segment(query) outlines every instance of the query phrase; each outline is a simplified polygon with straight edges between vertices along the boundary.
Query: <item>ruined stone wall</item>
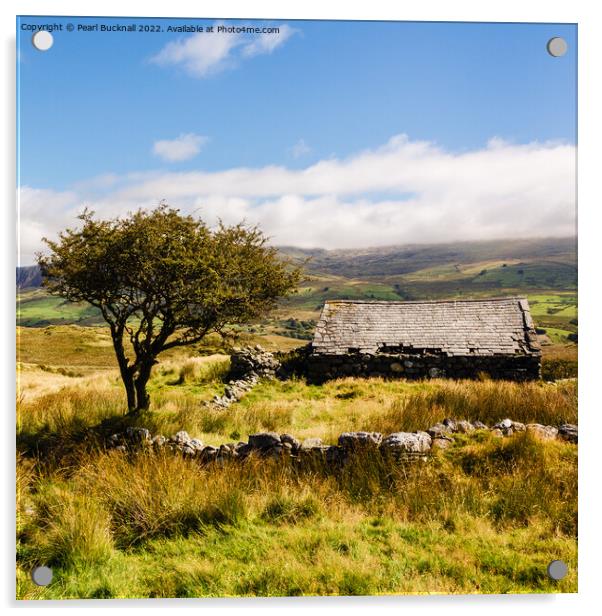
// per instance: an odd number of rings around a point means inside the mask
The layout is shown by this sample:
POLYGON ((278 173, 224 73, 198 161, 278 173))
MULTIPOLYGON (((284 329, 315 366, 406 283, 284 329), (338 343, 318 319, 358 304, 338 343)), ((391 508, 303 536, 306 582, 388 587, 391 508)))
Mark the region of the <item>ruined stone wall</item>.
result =
POLYGON ((414 379, 429 378, 477 378, 483 373, 494 379, 504 379, 522 381, 539 379, 541 375, 541 357, 537 355, 527 355, 455 356, 449 357, 442 354, 415 355, 403 354, 386 354, 370 355, 358 354, 336 355, 325 355, 306 353, 301 363, 301 370, 307 377, 309 381, 319 383, 329 379, 350 376, 361 376, 414 379))
POLYGON ((400 460, 410 460, 423 457, 438 449, 445 449, 454 443, 456 434, 468 434, 481 431, 490 431, 493 436, 503 438, 521 432, 529 432, 534 438, 545 441, 560 440, 578 444, 578 426, 571 424, 556 426, 536 424, 524 424, 507 418, 490 427, 481 422, 446 418, 425 431, 409 432, 397 432, 387 435, 376 432, 345 432, 338 437, 337 444, 327 445, 318 438, 310 438, 300 441, 292 435, 267 432, 249 435, 248 442, 227 443, 218 447, 205 445, 199 439, 190 437, 187 432, 181 431, 169 438, 159 435, 153 436, 148 429, 141 427, 128 427, 124 432, 111 435, 106 442, 107 448, 127 453, 142 449, 179 453, 189 458, 198 459, 200 463, 223 462, 230 459, 243 461, 251 457, 286 459, 299 462, 310 461, 322 461, 330 465, 338 466, 346 463, 353 452, 364 452, 369 450, 400 460))

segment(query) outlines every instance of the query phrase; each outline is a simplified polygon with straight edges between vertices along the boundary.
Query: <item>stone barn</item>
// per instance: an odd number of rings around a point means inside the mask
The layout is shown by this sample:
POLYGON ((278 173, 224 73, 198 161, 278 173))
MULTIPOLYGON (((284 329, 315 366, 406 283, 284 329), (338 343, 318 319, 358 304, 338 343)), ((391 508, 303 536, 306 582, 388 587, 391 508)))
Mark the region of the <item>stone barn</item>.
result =
POLYGON ((313 383, 344 376, 380 376, 388 378, 422 378, 429 377, 474 378, 484 373, 495 379, 528 380, 540 378, 541 354, 527 299, 519 297, 472 300, 419 301, 407 302, 383 301, 332 300, 325 303, 307 357, 306 374, 313 383))

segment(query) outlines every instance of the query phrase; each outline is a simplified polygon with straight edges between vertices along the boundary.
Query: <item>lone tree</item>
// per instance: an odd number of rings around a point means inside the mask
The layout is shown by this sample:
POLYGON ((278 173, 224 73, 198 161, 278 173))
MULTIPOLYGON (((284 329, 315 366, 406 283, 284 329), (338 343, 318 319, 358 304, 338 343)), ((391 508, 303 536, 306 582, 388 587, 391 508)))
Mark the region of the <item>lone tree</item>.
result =
POLYGON ((179 214, 178 210, 163 204, 151 211, 140 210, 123 218, 99 220, 88 210, 78 217, 82 222, 80 228, 62 231, 57 241, 43 240, 51 250, 48 255, 37 254, 45 286, 50 293, 74 302, 85 301, 98 308, 109 326, 120 372, 126 390, 128 411, 136 413, 149 408, 150 400, 147 389, 152 367, 163 350, 199 343, 209 332, 219 332, 228 324, 241 324, 264 315, 274 307, 277 298, 293 291, 300 280, 300 269, 279 258, 275 249, 266 245, 267 239, 257 227, 247 227, 241 224, 229 227, 221 224, 213 231, 201 220, 179 214), (132 350, 126 349, 128 338, 132 350))

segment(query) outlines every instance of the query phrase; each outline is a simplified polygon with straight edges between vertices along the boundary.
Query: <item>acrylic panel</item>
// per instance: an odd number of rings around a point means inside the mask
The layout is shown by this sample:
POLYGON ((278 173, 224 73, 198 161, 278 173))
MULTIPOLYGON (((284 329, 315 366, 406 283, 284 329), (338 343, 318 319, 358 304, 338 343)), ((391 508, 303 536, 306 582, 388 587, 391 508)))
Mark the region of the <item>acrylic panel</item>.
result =
POLYGON ((22 16, 17 19, 18 234, 17 301, 17 595, 18 599, 161 598, 502 593, 573 593, 577 591, 577 430, 576 93, 577 28, 576 24, 254 20, 22 16))

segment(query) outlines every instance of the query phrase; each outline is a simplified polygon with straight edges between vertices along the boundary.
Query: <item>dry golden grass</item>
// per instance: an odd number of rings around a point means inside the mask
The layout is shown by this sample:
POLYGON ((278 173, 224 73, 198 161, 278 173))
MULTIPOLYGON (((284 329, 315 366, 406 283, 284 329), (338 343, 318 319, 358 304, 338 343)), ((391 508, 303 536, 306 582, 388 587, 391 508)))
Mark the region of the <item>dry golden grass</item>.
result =
POLYGON ((150 385, 152 410, 138 418, 125 417, 125 401, 119 378, 111 372, 95 378, 76 379, 77 384, 34 397, 25 397, 20 401, 18 417, 18 437, 31 441, 43 436, 54 435, 63 439, 73 438, 77 433, 101 423, 114 421, 116 431, 126 424, 143 425, 155 433, 170 435, 182 429, 212 445, 243 439, 258 431, 290 432, 299 438, 317 437, 334 444, 341 432, 359 430, 389 432, 423 430, 446 417, 482 421, 489 425, 508 417, 518 421, 558 425, 577 422, 577 384, 573 381, 554 383, 516 383, 500 381, 458 381, 434 380, 421 382, 387 381, 380 379, 339 379, 320 386, 309 385, 301 380, 263 382, 227 411, 202 404, 224 389, 220 381, 228 365, 225 356, 210 358, 175 360, 157 366, 150 385))
POLYGON ((89 371, 81 372, 72 368, 42 366, 35 364, 28 364, 20 363, 17 367, 17 393, 22 401, 29 401, 41 396, 55 393, 64 388, 79 388, 88 389, 92 387, 98 387, 99 383, 108 383, 115 380, 118 376, 118 371, 109 369, 91 372, 89 371))
POLYGON ((32 385, 20 400, 17 431, 18 593, 20 598, 221 596, 430 592, 572 592, 576 591, 577 448, 564 442, 536 442, 527 434, 498 440, 486 432, 457 436, 455 444, 426 463, 400 465, 376 455, 358 458, 338 473, 318 464, 307 468, 251 458, 247 463, 205 466, 169 453, 129 455, 106 451, 87 431, 103 423, 106 432, 134 424, 168 435, 182 429, 212 445, 246 438, 248 434, 269 429, 334 442, 342 431, 366 429, 386 432, 423 429, 447 416, 493 423, 506 417, 525 422, 557 423, 577 421, 577 385, 574 380, 555 384, 436 380, 415 382, 347 378, 316 386, 300 380, 262 382, 236 405, 219 411, 201 404, 223 389, 221 379, 229 361, 224 355, 200 358, 170 357, 155 367, 150 385, 152 411, 135 419, 125 417, 124 393, 115 370, 75 377, 29 366, 25 368, 32 385), (32 565, 51 563, 58 577, 49 588, 35 588, 27 576, 32 565), (570 575, 557 585, 547 578, 544 567, 555 557, 569 562, 570 575), (37 374, 43 379, 38 389, 32 386, 37 374))

